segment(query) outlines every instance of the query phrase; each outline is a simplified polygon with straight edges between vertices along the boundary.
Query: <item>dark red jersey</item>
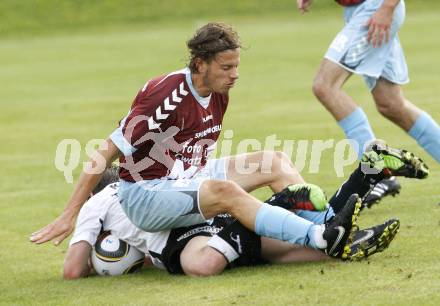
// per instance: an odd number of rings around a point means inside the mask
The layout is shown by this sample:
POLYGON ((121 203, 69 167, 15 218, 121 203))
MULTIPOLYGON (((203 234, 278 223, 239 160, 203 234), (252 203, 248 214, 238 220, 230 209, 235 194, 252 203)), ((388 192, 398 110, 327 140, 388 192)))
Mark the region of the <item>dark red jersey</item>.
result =
POLYGON ((354 6, 362 3, 366 0, 334 0, 338 3, 343 6, 354 6))
POLYGON ((172 179, 192 177, 197 171, 205 165, 207 156, 214 149, 222 127, 222 120, 228 104, 228 95, 213 93, 209 96, 203 98, 198 95, 193 86, 189 69, 184 69, 150 80, 137 95, 127 116, 121 120, 118 128, 111 134, 110 138, 124 155, 120 160, 120 176, 123 180, 130 181, 148 180, 166 177, 172 179))

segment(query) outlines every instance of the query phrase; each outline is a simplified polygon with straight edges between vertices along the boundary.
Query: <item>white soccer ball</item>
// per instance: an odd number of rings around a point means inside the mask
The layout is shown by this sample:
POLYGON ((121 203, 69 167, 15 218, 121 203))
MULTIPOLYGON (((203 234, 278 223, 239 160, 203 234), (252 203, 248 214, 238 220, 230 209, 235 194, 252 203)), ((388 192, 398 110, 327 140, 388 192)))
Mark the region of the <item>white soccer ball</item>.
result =
POLYGON ((144 253, 113 235, 109 232, 103 232, 98 238, 93 249, 91 257, 92 264, 98 275, 109 275, 113 276, 138 272, 141 268, 143 264, 145 255, 144 253))

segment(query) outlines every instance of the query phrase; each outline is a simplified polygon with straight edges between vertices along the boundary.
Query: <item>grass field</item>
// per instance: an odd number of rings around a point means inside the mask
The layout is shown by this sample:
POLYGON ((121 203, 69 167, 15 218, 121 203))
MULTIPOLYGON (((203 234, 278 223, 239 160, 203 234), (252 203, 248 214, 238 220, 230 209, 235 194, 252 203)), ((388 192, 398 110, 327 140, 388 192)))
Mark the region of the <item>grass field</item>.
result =
MULTIPOLYGON (((1 133, 0 162, 2 171, 0 189, 0 304, 85 305, 162 304, 203 305, 207 304, 316 305, 440 305, 440 273, 439 257, 440 218, 439 167, 410 137, 377 114, 363 82, 358 77, 349 84, 348 90, 355 96, 369 116, 377 136, 396 146, 404 147, 417 153, 431 166, 431 177, 425 181, 400 180, 404 189, 399 197, 387 199, 361 216, 361 226, 369 226, 397 215, 402 221, 401 231, 388 251, 365 262, 353 263, 332 262, 270 266, 227 271, 221 276, 202 279, 170 276, 160 270, 148 269, 137 275, 112 278, 94 277, 78 281, 62 281, 61 272, 67 241, 58 247, 48 244, 37 246, 28 242, 29 234, 47 224, 61 212, 73 187, 54 166, 55 150, 61 140, 67 138, 78 139, 82 145, 81 160, 86 160, 84 146, 91 138, 105 138, 126 113, 136 92, 150 77, 184 67, 186 60, 185 42, 197 27, 211 19, 191 16, 180 20, 162 20, 158 23, 109 24, 71 31, 71 27, 40 35, 12 35, 21 28, 11 26, 11 32, 0 39, 0 129, 1 133)), ((246 48, 242 53, 239 85, 231 92, 231 101, 223 128, 234 130, 234 144, 245 138, 264 140, 267 135, 276 134, 279 139, 303 140, 324 139, 343 139, 343 134, 330 116, 316 101, 310 90, 312 78, 329 43, 341 25, 340 12, 336 10, 320 10, 302 18, 293 8, 290 12, 274 12, 257 15, 224 15, 220 20, 233 24, 239 31, 246 48)), ((421 8, 411 4, 401 36, 407 56, 412 82, 405 87, 405 95, 440 121, 439 87, 440 79, 440 41, 437 33, 440 23, 436 9, 421 8)), ((307 180, 319 184, 330 194, 344 181, 334 173, 332 150, 323 153, 319 173, 309 173, 307 166, 302 173, 307 180)), ((266 189, 256 193, 262 200, 270 194, 266 189)), ((76 168, 74 178, 78 176, 80 168, 76 168)))

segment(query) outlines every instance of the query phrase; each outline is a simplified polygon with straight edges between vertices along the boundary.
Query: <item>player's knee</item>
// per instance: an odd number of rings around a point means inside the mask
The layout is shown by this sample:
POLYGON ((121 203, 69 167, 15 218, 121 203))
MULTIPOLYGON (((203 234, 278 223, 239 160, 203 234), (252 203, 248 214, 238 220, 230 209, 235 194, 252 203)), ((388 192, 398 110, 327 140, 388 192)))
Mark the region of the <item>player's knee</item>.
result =
POLYGON ((188 264, 184 267, 184 271, 186 275, 198 277, 204 277, 216 275, 223 271, 226 264, 226 260, 222 255, 215 251, 209 253, 205 253, 208 255, 197 259, 197 261, 193 261, 192 263, 188 264))
POLYGON ((376 103, 376 108, 380 114, 381 114, 385 117, 388 117, 390 112, 390 111, 389 107, 385 106, 387 105, 381 104, 376 103))
POLYGON ((272 156, 271 172, 278 175, 282 175, 286 171, 290 173, 290 172, 294 170, 294 166, 287 154, 281 151, 275 151, 271 153, 273 157, 272 156))
POLYGON ((399 116, 402 111, 404 102, 403 101, 388 99, 384 98, 384 99, 377 98, 375 99, 376 105, 376 107, 380 114, 389 119, 391 119, 397 116, 399 116))
POLYGON ((245 191, 236 183, 232 181, 225 181, 214 180, 207 182, 208 185, 206 186, 209 190, 210 193, 217 195, 218 199, 218 202, 224 202, 225 199, 231 198, 238 197, 245 194, 245 191))
POLYGON ((292 164, 290 159, 288 155, 284 152, 282 151, 274 151, 275 158, 281 163, 287 163, 292 164))
POLYGON ((313 94, 315 95, 320 102, 324 103, 329 99, 327 98, 331 95, 332 89, 332 88, 326 80, 322 76, 318 74, 315 78, 313 82, 312 89, 313 94))

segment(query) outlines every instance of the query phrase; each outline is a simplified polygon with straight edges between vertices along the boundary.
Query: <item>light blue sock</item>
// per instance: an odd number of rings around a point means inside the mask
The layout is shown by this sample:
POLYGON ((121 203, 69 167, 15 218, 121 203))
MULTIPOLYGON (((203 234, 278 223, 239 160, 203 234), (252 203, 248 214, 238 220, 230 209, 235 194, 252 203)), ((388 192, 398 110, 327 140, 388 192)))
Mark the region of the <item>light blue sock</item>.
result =
POLYGON ((365 145, 369 142, 375 139, 374 134, 364 111, 359 107, 357 109, 347 116, 338 122, 338 123, 343 130, 347 138, 351 140, 353 146, 357 151, 358 155, 358 159, 361 159, 363 154, 365 145))
POLYGON ((410 136, 414 138, 420 146, 424 148, 436 161, 440 163, 440 128, 438 124, 424 111, 417 119, 414 124, 408 132, 410 136))
POLYGON ((296 215, 314 223, 315 224, 321 224, 325 223, 326 220, 328 220, 335 215, 334 211, 333 211, 332 207, 329 207, 327 211, 316 211, 302 210, 298 210, 296 211, 296 215))
POLYGON ((317 248, 314 237, 314 229, 317 225, 296 215, 293 213, 280 207, 272 206, 263 202, 263 204, 257 213, 255 224, 255 232, 259 235, 280 240, 287 241, 293 244, 298 244, 307 246, 317 248))

